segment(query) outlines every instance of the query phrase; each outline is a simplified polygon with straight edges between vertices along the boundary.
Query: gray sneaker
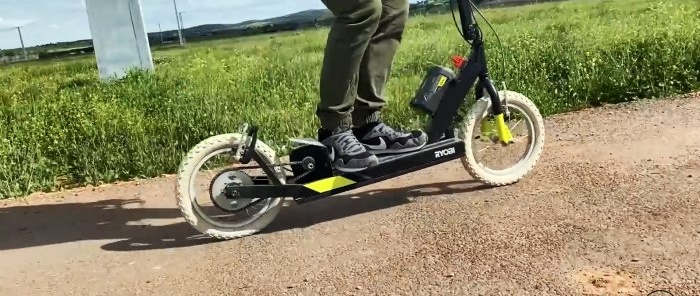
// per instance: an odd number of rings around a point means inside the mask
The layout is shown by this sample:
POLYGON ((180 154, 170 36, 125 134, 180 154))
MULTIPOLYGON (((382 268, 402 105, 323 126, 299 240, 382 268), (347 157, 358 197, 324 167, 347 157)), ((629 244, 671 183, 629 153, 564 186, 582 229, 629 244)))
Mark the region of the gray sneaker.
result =
POLYGON ((370 167, 377 165, 379 161, 377 157, 369 152, 365 148, 354 135, 351 129, 345 130, 337 129, 331 132, 319 130, 319 141, 328 148, 330 158, 335 168, 340 171, 347 172, 354 172, 361 171, 370 167))
POLYGON ((419 130, 416 130, 409 133, 398 132, 385 124, 380 122, 375 122, 356 129, 354 133, 364 145, 368 151, 374 154, 393 154, 410 152, 419 150, 425 146, 427 142, 427 134, 419 130))

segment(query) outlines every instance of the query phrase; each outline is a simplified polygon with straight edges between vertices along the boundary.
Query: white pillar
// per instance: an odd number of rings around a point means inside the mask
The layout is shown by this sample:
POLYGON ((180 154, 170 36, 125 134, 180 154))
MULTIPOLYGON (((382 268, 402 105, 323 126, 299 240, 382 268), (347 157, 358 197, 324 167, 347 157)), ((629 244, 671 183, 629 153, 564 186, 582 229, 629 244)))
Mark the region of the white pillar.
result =
POLYGON ((123 78, 129 69, 153 70, 154 66, 152 56, 144 23, 140 0, 85 0, 89 23, 99 72, 100 79, 123 78))

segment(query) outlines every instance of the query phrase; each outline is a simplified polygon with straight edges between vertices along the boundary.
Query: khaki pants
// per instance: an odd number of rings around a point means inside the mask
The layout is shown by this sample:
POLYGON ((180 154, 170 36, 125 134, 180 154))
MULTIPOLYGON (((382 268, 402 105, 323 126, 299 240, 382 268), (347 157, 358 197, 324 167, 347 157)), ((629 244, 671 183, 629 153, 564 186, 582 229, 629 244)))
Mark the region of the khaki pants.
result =
POLYGON ((386 102, 384 95, 385 86, 390 74, 391 66, 401 40, 408 15, 409 5, 408 0, 321 0, 337 18, 330 29, 322 67, 320 86, 320 100, 316 113, 320 120, 322 127, 331 130, 337 127, 348 128, 379 120, 379 112, 386 102))

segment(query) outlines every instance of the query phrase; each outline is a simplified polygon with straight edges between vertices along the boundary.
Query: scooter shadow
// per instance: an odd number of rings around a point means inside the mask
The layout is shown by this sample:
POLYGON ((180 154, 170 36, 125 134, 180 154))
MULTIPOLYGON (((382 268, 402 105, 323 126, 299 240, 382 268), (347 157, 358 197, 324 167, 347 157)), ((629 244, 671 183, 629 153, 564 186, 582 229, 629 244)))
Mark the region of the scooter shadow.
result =
POLYGON ((318 224, 353 216, 400 206, 421 198, 426 197, 474 192, 487 189, 491 187, 472 180, 466 181, 447 182, 428 184, 423 184, 405 187, 359 191, 355 193, 333 196, 306 204, 296 204, 292 202, 282 210, 274 222, 259 234, 267 234, 299 228, 304 228, 318 224))
MULTIPOLYGON (((390 208, 409 203, 412 198, 417 199, 424 197, 471 192, 489 188, 473 181, 460 181, 417 185, 405 187, 387 189, 365 190, 358 189, 352 193, 333 196, 307 204, 299 205, 289 200, 274 222, 256 236, 300 228, 304 228, 318 224, 357 215, 390 208)), ((221 241, 197 233, 185 222, 163 226, 152 226, 136 230, 131 234, 131 238, 103 245, 102 249, 112 251, 131 251, 189 247, 219 242, 221 241), (182 238, 182 234, 188 237, 182 238), (168 236, 170 240, 164 240, 168 236)))

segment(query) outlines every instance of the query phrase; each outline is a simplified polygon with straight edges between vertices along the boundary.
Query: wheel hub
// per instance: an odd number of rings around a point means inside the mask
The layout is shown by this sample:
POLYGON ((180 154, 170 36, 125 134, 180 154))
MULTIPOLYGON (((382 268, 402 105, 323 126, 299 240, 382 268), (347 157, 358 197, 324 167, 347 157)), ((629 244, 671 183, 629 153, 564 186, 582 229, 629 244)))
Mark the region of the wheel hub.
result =
POLYGON ((254 185, 252 178, 247 174, 243 172, 235 170, 225 170, 220 173, 214 178, 210 187, 210 197, 215 206, 224 211, 229 212, 235 212, 241 210, 251 203, 254 199, 242 197, 234 191, 233 194, 237 198, 231 199, 227 198, 225 192, 227 185, 234 184, 239 186, 254 185))

